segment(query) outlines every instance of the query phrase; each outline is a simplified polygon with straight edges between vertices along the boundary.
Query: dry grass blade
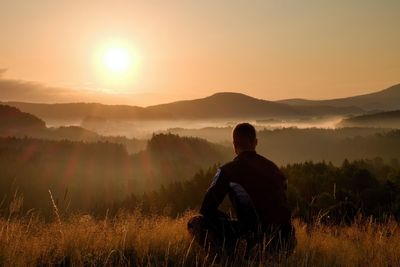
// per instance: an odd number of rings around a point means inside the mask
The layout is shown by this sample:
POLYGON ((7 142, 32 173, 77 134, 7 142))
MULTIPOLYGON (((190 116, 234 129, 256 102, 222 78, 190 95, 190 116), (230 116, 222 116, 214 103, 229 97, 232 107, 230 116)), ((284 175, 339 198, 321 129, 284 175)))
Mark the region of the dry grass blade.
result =
POLYGON ((58 208, 54 200, 51 190, 50 189, 48 190, 52 204, 57 220, 61 227, 62 223, 61 219, 58 208))

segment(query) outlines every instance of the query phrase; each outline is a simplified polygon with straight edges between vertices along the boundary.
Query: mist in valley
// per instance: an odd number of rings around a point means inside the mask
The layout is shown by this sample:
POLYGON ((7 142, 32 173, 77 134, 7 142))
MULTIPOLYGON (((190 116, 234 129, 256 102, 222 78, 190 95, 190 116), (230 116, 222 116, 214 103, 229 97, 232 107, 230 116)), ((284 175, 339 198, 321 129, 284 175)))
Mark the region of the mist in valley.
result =
POLYGON ((318 128, 335 129, 344 117, 335 116, 333 117, 302 118, 298 119, 294 118, 290 119, 273 118, 256 120, 246 119, 233 119, 203 120, 116 120, 97 118, 86 118, 80 121, 46 121, 47 125, 55 127, 64 126, 80 126, 86 129, 91 130, 105 136, 124 136, 129 138, 148 139, 154 134, 168 132, 179 133, 188 136, 194 136, 207 139, 212 142, 225 142, 231 139, 231 131, 236 124, 246 121, 254 125, 258 130, 269 129, 269 130, 287 128, 297 128, 301 129, 310 128, 318 128))

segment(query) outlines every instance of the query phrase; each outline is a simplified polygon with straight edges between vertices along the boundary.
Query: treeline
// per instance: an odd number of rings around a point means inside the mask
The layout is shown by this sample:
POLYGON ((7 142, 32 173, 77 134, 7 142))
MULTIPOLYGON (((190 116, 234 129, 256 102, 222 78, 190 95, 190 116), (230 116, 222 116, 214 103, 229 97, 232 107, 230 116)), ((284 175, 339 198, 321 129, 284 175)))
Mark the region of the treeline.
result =
POLYGON ((146 141, 133 138, 128 138, 124 136, 102 136, 93 131, 77 126, 47 127, 45 122, 31 114, 23 112, 14 107, 0 104, 0 137, 17 137, 22 138, 27 137, 50 140, 64 140, 90 142, 110 142, 124 145, 129 153, 135 153, 144 149, 146 144, 146 141))
POLYGON ((390 161, 393 158, 400 159, 400 130, 384 131, 379 132, 375 129, 356 129, 348 128, 335 130, 329 129, 300 129, 292 128, 277 130, 263 130, 258 133, 259 145, 258 149, 260 153, 272 159, 279 165, 285 165, 299 162, 312 161, 316 162, 323 161, 331 162, 336 165, 340 165, 344 159, 353 160, 368 158, 380 157, 386 161, 390 161))
POLYGON ((400 128, 400 110, 393 110, 391 111, 379 112, 375 113, 356 116, 344 119, 340 122, 340 127, 371 127, 400 128))
POLYGON ((153 188, 158 188, 160 184, 166 185, 174 181, 180 181, 190 179, 196 171, 201 168, 208 167, 217 163, 223 163, 231 159, 233 154, 233 150, 224 146, 211 143, 203 139, 188 137, 181 137, 177 135, 169 134, 159 134, 154 136, 147 142, 147 149, 132 156, 135 169, 138 177, 144 177, 147 182, 144 187, 143 192, 153 188))
POLYGON ((134 192, 134 177, 129 156, 125 149, 122 145, 105 142, 89 143, 65 141, 47 141, 35 139, 0 138, 0 204, 0 214, 8 215, 10 203, 17 201, 19 198, 23 198, 23 204, 20 208, 21 213, 33 209, 45 215, 49 214, 52 209, 49 193, 51 191, 55 201, 61 210, 68 212, 80 211, 89 212, 97 206, 112 203, 130 193, 134 192))
MULTIPOLYGON (((385 160, 389 160, 393 158, 400 158, 400 130, 393 130, 373 128, 353 128, 331 129, 310 128, 306 129, 289 128, 271 130, 263 129, 258 129, 258 151, 262 154, 270 158, 279 165, 285 165, 299 162, 312 161, 316 162, 323 161, 331 162, 336 165, 340 165, 345 158, 352 160, 367 158, 381 157, 385 160)), ((203 129, 172 129, 173 132, 183 136, 195 136, 217 141, 228 140, 222 143, 228 147, 232 147, 232 128, 205 128, 203 129)))
MULTIPOLYGON (((400 165, 398 160, 393 160, 389 163, 385 163, 380 157, 372 160, 344 161, 341 166, 335 166, 330 163, 321 162, 317 163, 310 162, 288 165, 281 169, 288 178, 288 199, 294 216, 310 222, 321 221, 329 223, 351 222, 357 214, 379 218, 390 216, 400 219, 400 165)), ((176 216, 190 209, 199 209, 203 197, 217 169, 217 165, 209 169, 198 171, 190 181, 172 183, 158 190, 138 196, 133 194, 119 205, 128 209, 139 209, 146 213, 176 216)), ((230 213, 226 200, 222 208, 230 213)))
MULTIPOLYGON (((342 128, 333 129, 315 128, 305 128, 305 129, 290 127, 275 129, 269 129, 265 126, 255 125, 259 137, 266 138, 276 141, 286 141, 288 138, 293 137, 298 140, 303 138, 303 136, 312 135, 317 135, 328 140, 340 140, 357 136, 367 136, 383 132, 387 132, 391 129, 370 128, 366 127, 342 128), (296 138, 297 134, 300 138, 296 138)), ((220 143, 222 142, 228 145, 231 145, 232 133, 235 123, 231 122, 232 127, 208 127, 197 129, 176 128, 168 129, 169 132, 183 136, 193 136, 205 139, 216 143, 220 143)), ((263 138, 262 141, 266 141, 263 138)))
MULTIPOLYGON (((47 215, 51 214, 53 209, 49 194, 49 189, 61 213, 80 212, 87 212, 104 215, 107 210, 115 211, 121 208, 142 208, 145 212, 166 213, 172 215, 178 214, 189 208, 197 208, 217 168, 206 169, 216 164, 223 164, 233 158, 233 149, 224 146, 211 143, 199 138, 183 137, 171 134, 156 134, 148 142, 145 150, 132 155, 127 152, 124 145, 107 142, 90 142, 54 141, 25 138, 0 138, 0 215, 6 215, 10 213, 9 205, 23 197, 22 213, 32 209, 47 215), (207 170, 198 173, 199 169, 207 170)), ((307 218, 318 216, 325 218, 344 218, 340 214, 352 215, 357 212, 378 216, 389 213, 399 216, 399 183, 398 144, 400 139, 398 130, 386 133, 348 139, 346 147, 341 147, 351 156, 353 151, 376 151, 387 156, 379 160, 343 161, 339 164, 306 162, 286 165, 282 169, 289 177, 289 199, 296 216, 307 218)), ((306 145, 292 143, 292 154, 299 154, 297 147, 306 145)), ((312 136, 311 134, 309 153, 313 152, 312 136)), ((274 161, 274 157, 261 153, 274 161)), ((262 131, 258 138, 264 138, 262 131)), ((370 153, 370 158, 374 157, 375 153, 370 153)), ((282 143, 282 147, 290 145, 282 143)))
POLYGON ((395 159, 386 162, 381 158, 376 158, 371 160, 358 160, 352 161, 344 160, 341 166, 335 166, 330 163, 323 162, 317 163, 308 162, 288 165, 282 169, 289 179, 288 190, 288 197, 295 216, 299 216, 307 221, 321 220, 327 222, 334 222, 351 221, 357 213, 366 216, 372 216, 376 218, 383 218, 389 216, 393 216, 400 220, 400 167, 399 160, 395 159))
POLYGON ((52 210, 52 205, 49 194, 50 190, 60 211, 71 212, 90 212, 101 213, 133 193, 138 194, 159 188, 163 184, 190 179, 198 169, 210 166, 216 162, 226 161, 231 151, 222 146, 219 146, 197 138, 183 138, 169 134, 159 134, 152 137, 148 142, 146 149, 139 153, 132 155, 128 153, 123 145, 109 142, 74 142, 65 140, 55 141, 26 138, 0 138, 0 214, 8 215, 10 203, 16 200, 16 196, 24 199, 21 211, 34 209, 48 215, 52 210))

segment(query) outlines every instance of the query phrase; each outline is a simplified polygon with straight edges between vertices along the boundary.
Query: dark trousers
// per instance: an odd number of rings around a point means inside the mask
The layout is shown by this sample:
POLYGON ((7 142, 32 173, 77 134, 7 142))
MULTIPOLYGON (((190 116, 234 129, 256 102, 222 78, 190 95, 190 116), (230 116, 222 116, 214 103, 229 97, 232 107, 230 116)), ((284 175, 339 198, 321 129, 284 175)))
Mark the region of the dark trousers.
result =
POLYGON ((229 254, 234 253, 238 245, 241 240, 245 241, 247 246, 246 251, 248 252, 257 247, 264 251, 268 251, 270 253, 282 252, 288 255, 292 253, 296 245, 295 230, 292 225, 277 225, 265 227, 259 227, 259 229, 249 229, 236 220, 231 219, 223 213, 219 213, 214 216, 205 216, 199 215, 191 218, 188 223, 188 232, 194 237, 195 241, 205 248, 209 248, 215 251, 221 250, 229 254))

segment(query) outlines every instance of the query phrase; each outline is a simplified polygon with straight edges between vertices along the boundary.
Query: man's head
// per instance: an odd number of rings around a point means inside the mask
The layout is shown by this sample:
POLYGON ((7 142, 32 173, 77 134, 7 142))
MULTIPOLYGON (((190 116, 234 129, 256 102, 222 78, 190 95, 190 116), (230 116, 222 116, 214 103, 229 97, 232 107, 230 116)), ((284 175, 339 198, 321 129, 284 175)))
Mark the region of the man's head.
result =
POLYGON ((244 151, 254 151, 257 145, 256 131, 255 129, 251 124, 247 123, 240 123, 234 128, 233 133, 233 142, 235 151, 237 155, 244 151))

